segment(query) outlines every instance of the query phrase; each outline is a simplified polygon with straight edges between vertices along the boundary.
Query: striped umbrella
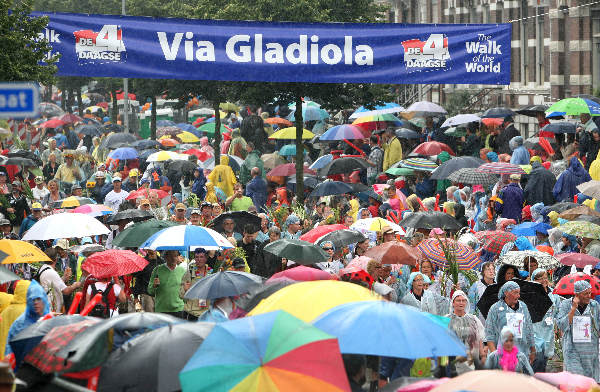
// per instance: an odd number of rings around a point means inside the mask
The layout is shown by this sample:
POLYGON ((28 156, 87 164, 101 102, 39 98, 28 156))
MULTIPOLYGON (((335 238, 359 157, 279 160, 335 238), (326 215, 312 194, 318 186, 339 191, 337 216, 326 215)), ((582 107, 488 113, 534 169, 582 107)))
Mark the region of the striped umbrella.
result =
POLYGON ((403 124, 402 120, 391 114, 381 114, 377 115, 372 115, 361 117, 353 121, 352 125, 355 125, 364 130, 369 131, 379 129, 385 129, 389 126, 395 126, 399 127, 403 124))
POLYGON ((447 179, 455 183, 470 184, 478 184, 486 186, 494 184, 498 181, 498 177, 494 175, 488 173, 484 173, 479 171, 475 168, 463 168, 454 172, 447 177, 447 179))
POLYGON ((423 158, 410 158, 400 161, 399 166, 416 170, 427 171, 431 172, 437 168, 437 164, 427 159, 423 158))
MULTIPOLYGON (((460 270, 472 270, 480 261, 478 254, 471 248, 465 245, 450 239, 442 239, 445 244, 444 246, 451 249, 455 256, 456 261, 460 270)), ((418 244, 417 247, 433 264, 440 268, 447 268, 447 263, 440 239, 429 238, 418 244)))
POLYGON ((503 247, 506 243, 515 241, 517 237, 513 233, 505 231, 497 230, 492 231, 481 231, 474 234, 477 239, 483 244, 483 248, 487 251, 496 254, 500 254, 503 247))
POLYGON ((488 163, 484 164, 477 168, 478 171, 483 173, 498 174, 525 174, 525 172, 520 166, 508 163, 497 162, 488 163))

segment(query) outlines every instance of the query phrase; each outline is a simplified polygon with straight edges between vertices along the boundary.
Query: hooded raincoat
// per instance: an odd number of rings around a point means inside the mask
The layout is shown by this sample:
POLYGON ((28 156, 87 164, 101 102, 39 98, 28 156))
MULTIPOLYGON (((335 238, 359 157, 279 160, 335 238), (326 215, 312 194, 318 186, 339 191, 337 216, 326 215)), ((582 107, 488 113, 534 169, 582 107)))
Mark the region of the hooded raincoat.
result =
POLYGON ((422 311, 428 312, 432 314, 437 314, 437 306, 435 298, 434 293, 428 290, 423 290, 423 292, 420 301, 416 298, 412 291, 412 285, 413 281, 416 276, 421 275, 425 278, 427 277, 418 271, 411 273, 407 283, 408 290, 406 294, 404 295, 400 301, 400 303, 418 308, 422 311))
POLYGON ((528 165, 530 161, 530 155, 526 148, 523 145, 523 136, 517 136, 512 138, 509 142, 510 147, 513 152, 510 161, 511 164, 522 165, 528 165))
MULTIPOLYGON (((220 164, 216 166, 212 172, 208 175, 208 179, 214 186, 219 188, 224 191, 227 197, 233 196, 233 185, 237 182, 235 174, 232 169, 229 165, 229 157, 226 155, 220 155, 220 164)), ((208 191, 208 184, 207 186, 207 193, 208 191)))
POLYGON ((552 192, 556 183, 556 178, 550 171, 545 169, 539 162, 536 161, 532 162, 532 169, 529 175, 527 183, 524 190, 524 194, 527 204, 533 205, 538 203, 542 203, 545 205, 551 205, 555 203, 555 200, 552 192))
MULTIPOLYGON (((503 347, 502 347, 509 335, 514 335, 514 331, 508 327, 504 327, 500 336, 497 347, 497 350, 491 353, 488 357, 485 364, 485 369, 496 370, 503 370, 501 360, 504 353, 503 347)), ((534 373, 530 365, 527 356, 516 347, 512 349, 516 349, 519 350, 516 356, 517 360, 514 370, 517 373, 521 373, 529 375, 533 375, 534 373)))
POLYGON ((568 169, 560 175, 553 189, 553 194, 557 202, 568 201, 572 201, 575 194, 579 193, 576 187, 580 184, 591 180, 591 178, 587 171, 584 169, 579 160, 575 157, 572 157, 568 169))
POLYGON ((13 323, 26 309, 27 296, 28 288, 31 282, 27 280, 21 280, 17 282, 12 301, 2 312, 0 315, 0 358, 3 358, 5 353, 7 338, 10 328, 13 323))

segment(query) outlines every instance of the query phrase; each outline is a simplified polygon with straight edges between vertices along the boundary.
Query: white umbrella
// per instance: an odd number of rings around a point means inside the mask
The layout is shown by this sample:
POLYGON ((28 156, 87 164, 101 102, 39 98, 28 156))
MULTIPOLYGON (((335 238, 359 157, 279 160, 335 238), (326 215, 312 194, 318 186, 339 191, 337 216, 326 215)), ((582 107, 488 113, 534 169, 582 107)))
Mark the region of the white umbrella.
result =
POLYGON ((215 113, 213 109, 207 108, 200 108, 192 111, 188 112, 188 115, 193 116, 199 116, 214 115, 215 113))
POLYGON ((110 230, 98 220, 90 216, 79 213, 60 213, 45 217, 37 222, 27 231, 22 239, 26 241, 37 240, 46 240, 62 238, 78 238, 98 235, 109 234, 110 230))
POLYGON ((199 226, 187 225, 178 225, 161 230, 146 240, 140 247, 142 249, 165 250, 183 250, 194 249, 200 247, 209 250, 213 250, 233 248, 230 242, 222 235, 211 229, 199 226))
POLYGON ((515 266, 519 268, 523 268, 526 259, 531 258, 536 260, 538 264, 539 268, 550 269, 554 268, 561 265, 560 261, 553 256, 545 252, 537 251, 526 250, 524 251, 509 251, 504 255, 499 258, 498 264, 507 264, 515 266))
POLYGON ((481 120, 482 119, 478 116, 473 114, 460 114, 449 118, 442 124, 441 128, 448 127, 452 127, 470 123, 473 122, 477 122, 481 120))
POLYGON ((188 160, 189 156, 188 154, 180 154, 175 152, 169 151, 159 151, 148 156, 145 162, 161 162, 171 160, 188 160))
POLYGON ((427 101, 419 101, 410 105, 404 112, 410 113, 414 116, 432 116, 439 115, 447 113, 445 109, 438 105, 434 103, 427 101))

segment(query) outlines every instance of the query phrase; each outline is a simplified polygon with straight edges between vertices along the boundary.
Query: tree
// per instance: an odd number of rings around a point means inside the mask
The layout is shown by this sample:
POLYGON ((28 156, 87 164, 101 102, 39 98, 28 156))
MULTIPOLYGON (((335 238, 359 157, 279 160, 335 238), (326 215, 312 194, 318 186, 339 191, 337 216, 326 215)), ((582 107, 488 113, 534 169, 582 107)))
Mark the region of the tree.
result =
POLYGON ((146 98, 151 98, 151 111, 150 128, 151 132, 150 137, 152 140, 156 140, 156 113, 157 101, 156 97, 163 94, 168 87, 168 80, 137 79, 133 79, 133 88, 136 93, 139 100, 142 101, 146 98))
POLYGON ((10 0, 0 0, 0 74, 3 81, 13 82, 18 81, 33 81, 45 84, 52 82, 57 69, 55 65, 58 59, 54 56, 48 55, 52 49, 46 39, 39 39, 48 23, 48 18, 44 17, 35 18, 30 16, 33 6, 32 0, 23 0, 14 2, 10 0))

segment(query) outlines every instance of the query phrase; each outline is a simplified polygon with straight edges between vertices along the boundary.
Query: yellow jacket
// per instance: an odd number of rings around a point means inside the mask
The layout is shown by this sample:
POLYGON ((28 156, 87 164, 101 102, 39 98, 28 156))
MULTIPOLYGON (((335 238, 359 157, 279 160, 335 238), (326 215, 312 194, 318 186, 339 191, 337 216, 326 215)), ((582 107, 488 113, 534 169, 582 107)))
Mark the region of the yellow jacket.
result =
POLYGON ((384 172, 391 166, 402 159, 402 148, 401 143, 397 137, 393 136, 391 140, 383 146, 384 151, 383 168, 384 172))
POLYGON ((589 169, 589 173, 593 181, 594 180, 600 180, 600 154, 598 154, 598 156, 591 164, 589 169))
POLYGON ((14 321, 26 310, 27 291, 30 283, 28 280, 19 280, 17 283, 11 303, 0 314, 0 359, 4 357, 6 346, 6 342, 9 330, 14 321))
POLYGON ((221 155, 220 160, 220 164, 215 166, 214 170, 208 175, 208 180, 216 187, 220 188, 225 193, 228 198, 233 194, 233 186, 237 181, 235 175, 233 171, 229 165, 229 157, 226 155, 221 155))

